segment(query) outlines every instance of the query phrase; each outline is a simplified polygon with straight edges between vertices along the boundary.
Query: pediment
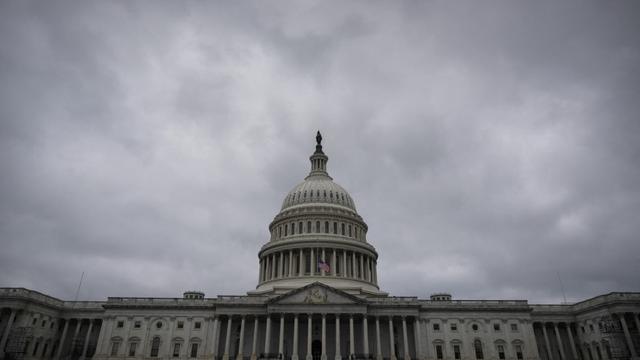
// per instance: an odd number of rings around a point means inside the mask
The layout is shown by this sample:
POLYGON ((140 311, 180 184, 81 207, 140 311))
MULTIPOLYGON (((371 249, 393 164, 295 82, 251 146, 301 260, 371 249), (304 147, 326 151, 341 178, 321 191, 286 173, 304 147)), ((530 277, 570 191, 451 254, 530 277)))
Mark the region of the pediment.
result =
POLYGON ((334 304, 338 305, 359 304, 364 304, 366 301, 355 296, 321 283, 317 282, 291 291, 291 292, 281 295, 270 300, 269 303, 274 304, 290 305, 299 304, 311 305, 322 304, 334 304))

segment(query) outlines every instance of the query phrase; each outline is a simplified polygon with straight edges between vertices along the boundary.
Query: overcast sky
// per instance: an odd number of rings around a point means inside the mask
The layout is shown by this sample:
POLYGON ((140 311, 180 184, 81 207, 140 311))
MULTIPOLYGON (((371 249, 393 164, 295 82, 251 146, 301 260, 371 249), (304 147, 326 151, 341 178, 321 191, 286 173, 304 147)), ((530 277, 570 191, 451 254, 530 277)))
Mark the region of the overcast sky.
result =
POLYGON ((533 303, 563 302, 562 285, 570 303, 612 291, 640 291, 640 10, 639 1, 259 1, 253 2, 165 1, 16 1, 0 1, 0 286, 22 286, 65 299, 73 299, 83 270, 85 275, 79 299, 103 300, 108 296, 180 297, 184 290, 201 289, 209 296, 246 293, 257 285, 259 248, 268 240, 268 224, 277 213, 287 192, 307 175, 317 129, 323 133, 330 175, 350 192, 369 227, 368 240, 379 252, 379 284, 390 294, 424 296, 444 290, 464 299, 526 299, 533 303))

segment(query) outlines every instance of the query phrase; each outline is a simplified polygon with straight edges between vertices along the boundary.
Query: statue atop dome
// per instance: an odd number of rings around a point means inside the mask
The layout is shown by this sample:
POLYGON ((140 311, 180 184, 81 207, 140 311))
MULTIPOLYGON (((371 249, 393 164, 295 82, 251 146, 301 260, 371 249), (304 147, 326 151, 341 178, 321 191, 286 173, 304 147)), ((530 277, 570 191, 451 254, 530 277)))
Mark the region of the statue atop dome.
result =
POLYGON ((322 150, 322 146, 321 142, 322 140, 322 136, 319 130, 317 131, 316 140, 317 143, 316 148, 316 153, 324 154, 322 150))

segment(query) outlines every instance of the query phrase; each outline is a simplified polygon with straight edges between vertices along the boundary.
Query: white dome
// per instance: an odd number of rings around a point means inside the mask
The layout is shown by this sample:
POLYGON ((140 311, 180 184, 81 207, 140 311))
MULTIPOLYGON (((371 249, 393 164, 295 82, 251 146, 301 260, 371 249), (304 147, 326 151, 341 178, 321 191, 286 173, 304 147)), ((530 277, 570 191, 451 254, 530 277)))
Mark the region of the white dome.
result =
POLYGON ((349 193, 341 186, 336 183, 328 176, 314 176, 308 178, 304 181, 293 188, 284 199, 281 210, 283 210, 289 207, 302 204, 331 204, 343 206, 356 211, 355 205, 349 193))

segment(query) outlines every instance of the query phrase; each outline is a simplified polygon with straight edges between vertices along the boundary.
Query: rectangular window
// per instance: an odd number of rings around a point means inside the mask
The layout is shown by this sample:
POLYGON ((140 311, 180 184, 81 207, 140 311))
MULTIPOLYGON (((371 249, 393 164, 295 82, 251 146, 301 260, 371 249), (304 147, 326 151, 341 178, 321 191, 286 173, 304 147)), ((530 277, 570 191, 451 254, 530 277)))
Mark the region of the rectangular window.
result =
POLYGON ((443 359, 443 355, 442 346, 440 345, 436 345, 436 355, 437 359, 443 359))
POLYGON ((131 342, 129 346, 129 351, 128 356, 130 357, 134 357, 136 354, 137 347, 137 343, 135 342, 131 342))
POLYGON ((33 318, 32 323, 32 325, 36 325, 37 321, 37 318, 33 318))
POLYGON ((452 323, 450 326, 451 331, 457 331, 457 325, 456 323, 452 323))
POLYGON ((453 348, 454 354, 454 358, 455 360, 459 360, 461 359, 460 346, 458 345, 454 345, 453 348))
POLYGON ((440 324, 436 323, 434 323, 433 326, 433 330, 435 331, 439 331, 440 329, 440 324))
POLYGON ((516 345, 515 349, 516 351, 516 356, 518 360, 522 360, 523 358, 522 346, 520 345, 516 345))
POLYGON ((352 237, 352 227, 350 224, 348 227, 348 236, 351 237, 352 237))
POLYGON ((191 350, 190 355, 191 358, 195 358, 197 357, 198 349, 198 345, 197 343, 193 343, 191 346, 191 350))
POLYGON ((337 227, 337 223, 335 221, 333 224, 333 233, 336 234, 338 233, 337 227))
POLYGON ((515 332, 518 331, 518 325, 516 324, 511 324, 511 330, 515 332))
POLYGON ((201 322, 195 322, 194 324, 194 328, 196 329, 200 329, 201 327, 201 322))
POLYGON ((141 328, 141 321, 135 321, 134 324, 134 328, 141 328))
POLYGON ((117 328, 123 328, 124 326, 124 321, 118 321, 117 324, 117 328))
POLYGON ((183 329, 184 325, 184 322, 182 321, 178 321, 177 324, 177 328, 179 329, 183 329))
POLYGON ((504 360, 505 358, 504 346, 502 345, 497 345, 498 355, 498 356, 500 360, 504 360))
POLYGON ((590 331, 593 332, 594 332, 594 328, 593 324, 589 324, 590 331))
POLYGON ((36 342, 36 343, 33 350, 32 355, 32 356, 36 356, 35 355, 37 352, 39 346, 39 342, 36 342))
POLYGON ((111 356, 117 356, 120 344, 120 342, 114 342, 112 343, 111 352, 111 356))
POLYGON ((41 327, 45 327, 46 325, 46 320, 43 320, 41 324, 41 327))
POLYGON ((493 326, 495 331, 500 331, 500 324, 498 323, 494 323, 494 325, 493 326))
POLYGON ((180 343, 176 343, 174 344, 173 357, 179 357, 180 353, 180 349, 181 345, 180 343))

